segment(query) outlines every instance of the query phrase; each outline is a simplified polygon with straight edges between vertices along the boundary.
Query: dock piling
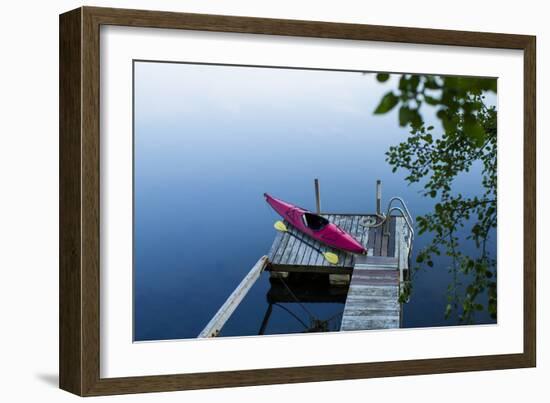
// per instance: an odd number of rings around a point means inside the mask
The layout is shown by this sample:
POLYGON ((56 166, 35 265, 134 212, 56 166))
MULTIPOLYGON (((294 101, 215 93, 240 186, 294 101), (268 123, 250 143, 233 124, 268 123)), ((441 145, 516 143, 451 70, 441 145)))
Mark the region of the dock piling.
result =
POLYGON ((376 214, 379 215, 381 214, 381 200, 382 194, 381 185, 381 181, 379 178, 376 182, 376 214))
POLYGON ((320 190, 319 179, 315 178, 314 181, 315 192, 316 200, 316 212, 319 216, 321 213, 321 207, 320 194, 320 190))

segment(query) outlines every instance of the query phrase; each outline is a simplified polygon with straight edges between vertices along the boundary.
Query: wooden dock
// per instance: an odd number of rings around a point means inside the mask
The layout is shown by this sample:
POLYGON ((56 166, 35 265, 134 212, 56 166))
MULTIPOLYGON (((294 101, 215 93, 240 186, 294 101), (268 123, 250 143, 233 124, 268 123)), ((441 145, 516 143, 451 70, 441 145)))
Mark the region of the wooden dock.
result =
POLYGON ((386 232, 384 226, 369 227, 361 224, 367 221, 376 219, 376 215, 352 214, 321 214, 326 218, 354 236, 367 250, 367 256, 359 256, 326 247, 308 237, 306 241, 316 248, 335 253, 340 257, 337 265, 333 265, 326 261, 320 253, 299 239, 305 236, 286 223, 293 236, 286 233, 278 233, 269 252, 267 269, 275 274, 284 275, 295 272, 306 273, 324 273, 336 277, 345 285, 349 284, 341 326, 341 330, 357 330, 397 328, 401 322, 401 306, 398 300, 401 282, 407 277, 411 234, 403 217, 399 216, 391 216, 386 232))
POLYGON ((401 306, 399 302, 400 285, 408 271, 408 260, 412 238, 406 219, 400 216, 390 216, 386 225, 368 226, 367 222, 376 223, 377 215, 353 214, 321 214, 326 218, 354 236, 367 250, 367 256, 359 256, 329 248, 297 231, 287 223, 288 232, 279 232, 273 243, 268 256, 263 256, 253 267, 197 337, 201 338, 218 336, 227 321, 264 270, 269 270, 272 277, 278 277, 284 286, 284 279, 292 273, 311 273, 328 274, 330 286, 329 300, 324 296, 320 296, 308 287, 296 287, 291 295, 287 289, 273 286, 267 296, 269 306, 258 334, 263 334, 274 303, 295 302, 297 298, 300 302, 346 302, 340 327, 341 331, 397 328, 401 324, 401 306), (338 255, 339 259, 338 264, 329 264, 318 250, 329 251, 338 255))
MULTIPOLYGON (((339 263, 335 265, 330 264, 314 249, 299 240, 305 239, 303 234, 285 222, 292 235, 285 233, 278 233, 268 255, 269 260, 268 269, 275 272, 311 272, 324 273, 351 274, 355 265, 356 257, 352 254, 327 247, 308 237, 306 241, 316 248, 335 253, 339 256, 339 263)), ((368 227, 359 224, 366 219, 373 218, 377 216, 362 214, 321 214, 326 218, 339 226, 357 239, 367 250, 369 256, 383 256, 396 257, 398 247, 403 248, 402 254, 409 255, 406 246, 406 242, 401 242, 397 237, 403 237, 404 218, 394 216, 390 217, 389 235, 384 235, 384 226, 368 227)))

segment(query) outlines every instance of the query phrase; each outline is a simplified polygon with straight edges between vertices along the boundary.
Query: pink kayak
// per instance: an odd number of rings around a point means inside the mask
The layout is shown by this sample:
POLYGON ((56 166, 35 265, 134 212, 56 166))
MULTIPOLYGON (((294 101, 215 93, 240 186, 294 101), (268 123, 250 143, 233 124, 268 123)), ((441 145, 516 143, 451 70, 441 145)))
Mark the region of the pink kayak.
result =
POLYGON ((264 192, 267 203, 280 215, 288 222, 298 230, 322 243, 334 248, 358 254, 366 254, 366 249, 354 238, 335 224, 330 222, 325 218, 309 211, 281 200, 275 198, 264 192))

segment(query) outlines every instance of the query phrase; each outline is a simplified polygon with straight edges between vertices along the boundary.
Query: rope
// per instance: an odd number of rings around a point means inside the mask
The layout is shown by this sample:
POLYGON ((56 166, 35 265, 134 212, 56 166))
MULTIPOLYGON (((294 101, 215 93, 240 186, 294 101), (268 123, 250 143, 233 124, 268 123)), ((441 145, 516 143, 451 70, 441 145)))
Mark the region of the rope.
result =
POLYGON ((297 303, 301 306, 304 311, 308 314, 310 321, 315 320, 316 320, 316 318, 301 302, 292 291, 288 286, 282 277, 279 277, 280 280, 285 287, 287 291, 288 291, 290 295, 295 301, 297 303))
POLYGON ((271 305, 277 306, 282 309, 286 311, 288 313, 304 326, 305 329, 309 329, 309 327, 295 314, 290 310, 284 306, 279 304, 280 303, 274 303, 271 305))
POLYGON ((384 224, 387 219, 387 218, 384 214, 378 215, 380 214, 376 214, 376 217, 380 219, 381 221, 377 223, 375 218, 375 222, 373 224, 365 223, 365 220, 362 221, 364 222, 359 222, 359 225, 363 227, 371 228, 375 228, 380 226, 384 224))
MULTIPOLYGON (((300 321, 306 328, 306 329, 310 330, 310 328, 315 328, 322 324, 326 323, 328 325, 329 322, 333 320, 339 316, 343 314, 343 312, 338 312, 327 319, 326 320, 318 319, 303 305, 289 287, 283 279, 283 278, 279 277, 279 278, 291 296, 302 308, 309 316, 310 321, 313 325, 310 327, 305 326, 301 320, 300 321)), ((278 305, 282 308, 285 308, 281 305, 278 305)), ((287 310, 289 313, 291 312, 287 310)))

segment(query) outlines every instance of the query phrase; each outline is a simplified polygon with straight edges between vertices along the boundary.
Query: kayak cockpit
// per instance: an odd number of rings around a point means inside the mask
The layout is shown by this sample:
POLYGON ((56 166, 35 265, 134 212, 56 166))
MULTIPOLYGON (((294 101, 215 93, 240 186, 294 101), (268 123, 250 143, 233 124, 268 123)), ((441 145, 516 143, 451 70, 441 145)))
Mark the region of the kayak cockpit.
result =
POLYGON ((329 222, 327 219, 321 216, 312 213, 306 212, 303 213, 302 219, 305 225, 310 229, 314 231, 318 231, 324 228, 329 222))

